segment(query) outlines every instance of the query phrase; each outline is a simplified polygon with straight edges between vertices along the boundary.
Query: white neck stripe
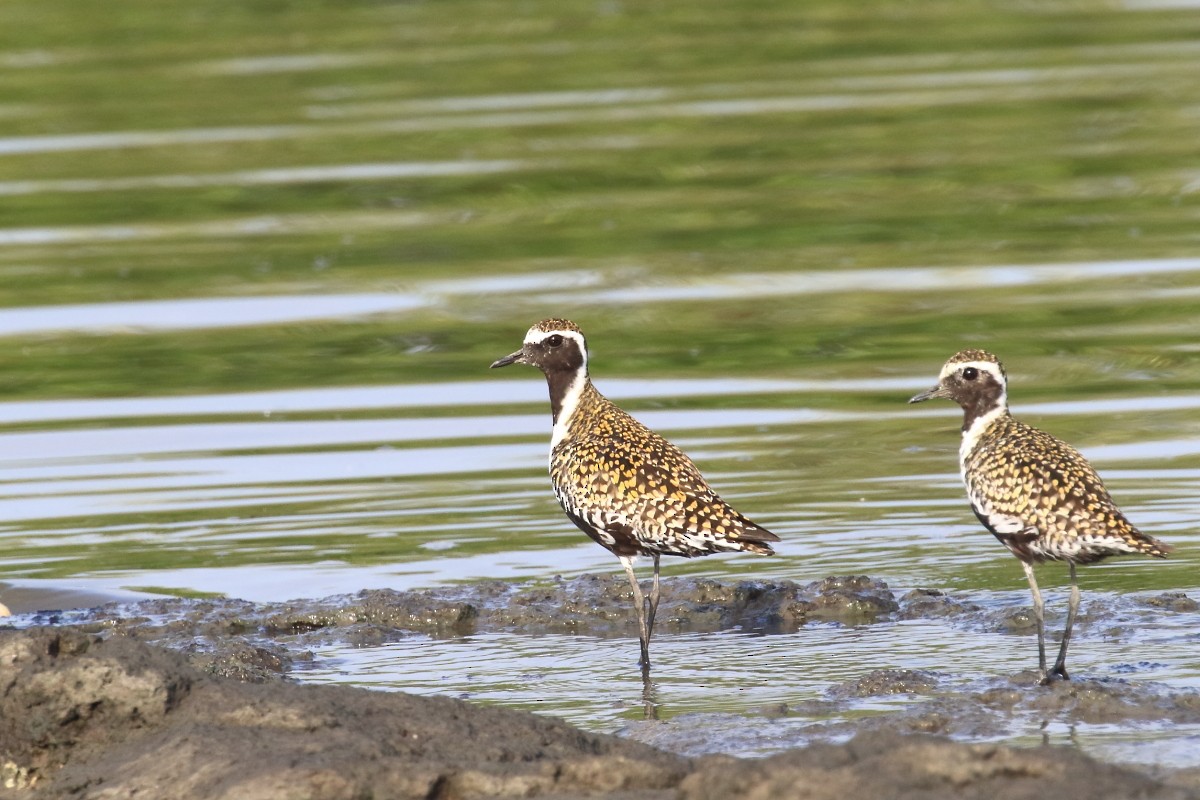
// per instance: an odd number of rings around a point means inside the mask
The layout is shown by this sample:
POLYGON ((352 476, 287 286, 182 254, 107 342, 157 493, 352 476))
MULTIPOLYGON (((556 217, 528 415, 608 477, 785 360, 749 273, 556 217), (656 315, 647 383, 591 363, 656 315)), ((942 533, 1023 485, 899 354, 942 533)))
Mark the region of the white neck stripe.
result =
POLYGON ((965 467, 965 460, 975 447, 983 433, 990 425, 1007 412, 1006 395, 1001 395, 998 405, 985 414, 975 419, 967 430, 963 432, 960 448, 960 463, 965 467))
POLYGON ((552 450, 566 437, 571 419, 577 409, 578 403, 588 380, 586 366, 577 371, 562 400, 559 414, 553 426, 550 446, 552 450))

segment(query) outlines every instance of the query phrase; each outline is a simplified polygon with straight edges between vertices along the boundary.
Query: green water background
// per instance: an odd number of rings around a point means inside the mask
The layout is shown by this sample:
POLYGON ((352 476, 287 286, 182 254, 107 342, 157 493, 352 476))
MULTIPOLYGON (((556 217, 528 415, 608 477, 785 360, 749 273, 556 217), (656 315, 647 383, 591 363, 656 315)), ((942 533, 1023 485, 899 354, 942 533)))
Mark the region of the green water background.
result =
MULTIPOLYGON (((2 578, 266 599, 496 577, 534 579, 616 567, 561 517, 543 474, 548 413, 537 373, 486 372, 541 316, 571 316, 588 332, 597 384, 687 449, 726 497, 785 538, 778 558, 672 561, 669 573, 811 579, 848 571, 977 594, 1002 604, 1024 603, 1020 570, 971 518, 956 478, 957 420, 953 409, 904 406, 960 346, 989 347, 1007 362, 1015 411, 1084 449, 1142 528, 1178 546, 1173 561, 1122 560, 1089 569, 1085 590, 1116 593, 1193 590, 1200 465, 1200 80, 1200 10, 1141 2, 549 2, 130 2, 113 5, 13 0, 0 6, 0 406, 2 578), (294 317, 273 323, 227 301, 284 298, 294 317), (381 313, 325 312, 348 294, 397 302, 381 313), (283 409, 290 392, 329 390, 323 401, 283 409), (185 327, 186 300, 213 301, 185 327), (363 401, 372 386, 408 400, 363 401)), ((1172 668, 1176 682, 1194 682, 1200 666, 1180 639, 1172 668)), ((1047 567, 1044 583, 1053 591, 1066 577, 1047 567)))

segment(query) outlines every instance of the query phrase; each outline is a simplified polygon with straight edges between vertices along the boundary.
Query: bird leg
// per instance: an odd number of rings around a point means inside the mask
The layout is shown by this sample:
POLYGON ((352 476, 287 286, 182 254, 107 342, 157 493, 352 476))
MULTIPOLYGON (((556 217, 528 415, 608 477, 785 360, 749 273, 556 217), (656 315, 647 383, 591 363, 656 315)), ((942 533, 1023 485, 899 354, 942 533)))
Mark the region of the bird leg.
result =
POLYGON ((640 630, 641 657, 640 661, 644 675, 648 673, 650 667, 649 646, 652 618, 648 619, 649 601, 644 597, 635 573, 633 569, 634 556, 619 556, 620 560, 624 567, 633 591, 634 601, 639 620, 640 630))
POLYGON ((653 566, 654 564, 652 591, 648 600, 647 629, 647 641, 652 633, 660 598, 660 554, 656 553, 653 556, 653 566))
POLYGON ((1037 629, 1039 660, 1039 684, 1044 685, 1048 684, 1050 680, 1047 670, 1044 637, 1044 604, 1036 580, 1032 564, 1022 561, 1022 565, 1029 583, 1034 603, 1034 611, 1037 629))
POLYGON ((1071 587, 1066 625, 1062 638, 1059 653, 1051 673, 1060 675, 1064 679, 1069 681, 1070 677, 1065 667, 1065 661, 1074 622, 1080 602, 1080 593, 1076 580, 1076 570, 1074 562, 1068 562, 1070 573, 1071 587))

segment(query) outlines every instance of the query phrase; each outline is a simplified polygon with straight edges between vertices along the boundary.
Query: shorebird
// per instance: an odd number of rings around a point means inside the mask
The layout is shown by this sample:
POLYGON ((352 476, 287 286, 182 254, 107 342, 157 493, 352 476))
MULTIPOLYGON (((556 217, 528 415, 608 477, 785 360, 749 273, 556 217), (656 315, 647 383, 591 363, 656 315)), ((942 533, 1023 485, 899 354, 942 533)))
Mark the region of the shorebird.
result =
POLYGON ((909 399, 909 404, 940 397, 956 401, 964 411, 959 465, 972 509, 982 524, 1021 561, 1033 598, 1038 637, 1040 684, 1049 684, 1055 675, 1069 679, 1065 661, 1080 597, 1076 579, 1076 565, 1094 563, 1110 556, 1141 553, 1160 558, 1166 557, 1172 547, 1137 530, 1114 503, 1099 476, 1079 452, 1065 442, 1011 417, 1007 404, 1007 377, 997 357, 983 350, 969 349, 957 353, 945 363, 936 386, 909 399), (1044 606, 1032 565, 1049 560, 1068 562, 1071 585, 1067 620, 1055 666, 1048 671, 1044 639, 1044 606))
POLYGON ((649 645, 660 597, 660 556, 665 555, 691 557, 729 551, 748 551, 765 555, 774 554, 770 544, 779 538, 734 510, 711 489, 691 460, 679 449, 617 407, 596 389, 589 378, 587 343, 579 327, 567 319, 546 319, 532 326, 525 335, 521 349, 490 364, 493 369, 519 363, 539 367, 548 383, 553 424, 548 465, 555 495, 569 519, 587 535, 619 558, 631 584, 640 627, 641 663, 644 673, 650 668, 649 645), (632 565, 639 554, 653 558, 653 583, 648 597, 643 594, 632 565))

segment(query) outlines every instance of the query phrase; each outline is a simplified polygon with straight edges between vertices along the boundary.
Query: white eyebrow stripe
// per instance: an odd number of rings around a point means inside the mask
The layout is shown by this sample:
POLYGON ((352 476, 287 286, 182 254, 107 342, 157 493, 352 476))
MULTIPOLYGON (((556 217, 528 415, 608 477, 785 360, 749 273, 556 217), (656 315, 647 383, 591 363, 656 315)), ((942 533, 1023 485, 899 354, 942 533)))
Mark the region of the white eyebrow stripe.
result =
POLYGON ((959 362, 947 363, 944 367, 939 377, 939 381, 951 374, 967 367, 974 367, 980 371, 990 373, 1000 384, 1005 385, 1006 381, 999 367, 995 362, 981 361, 971 361, 969 362, 959 362))
POLYGON ((566 338, 570 338, 576 341, 582 351, 586 353, 586 346, 583 336, 577 332, 568 330, 557 330, 543 331, 536 328, 530 328, 523 341, 524 344, 532 344, 539 343, 550 336, 557 334, 566 338))

